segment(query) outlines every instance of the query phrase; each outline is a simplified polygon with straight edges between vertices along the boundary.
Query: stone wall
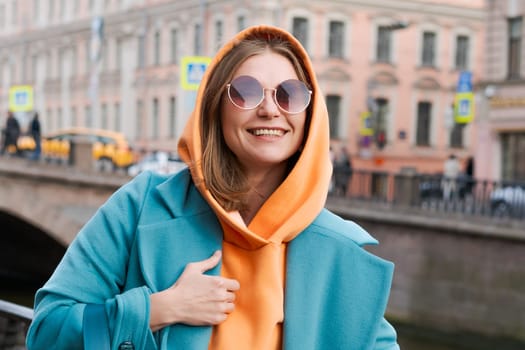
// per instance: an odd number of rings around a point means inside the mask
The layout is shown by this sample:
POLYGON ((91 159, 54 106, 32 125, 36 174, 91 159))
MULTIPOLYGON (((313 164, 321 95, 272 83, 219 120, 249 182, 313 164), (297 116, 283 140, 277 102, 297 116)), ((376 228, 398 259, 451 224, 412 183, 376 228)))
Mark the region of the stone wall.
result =
POLYGON ((346 218, 356 221, 380 241, 380 245, 366 249, 395 263, 396 267, 388 310, 388 317, 393 320, 458 334, 480 334, 493 337, 514 339, 525 342, 525 230, 520 227, 504 227, 496 221, 470 222, 467 218, 433 217, 397 212, 390 208, 367 208, 329 200, 328 207, 346 218))

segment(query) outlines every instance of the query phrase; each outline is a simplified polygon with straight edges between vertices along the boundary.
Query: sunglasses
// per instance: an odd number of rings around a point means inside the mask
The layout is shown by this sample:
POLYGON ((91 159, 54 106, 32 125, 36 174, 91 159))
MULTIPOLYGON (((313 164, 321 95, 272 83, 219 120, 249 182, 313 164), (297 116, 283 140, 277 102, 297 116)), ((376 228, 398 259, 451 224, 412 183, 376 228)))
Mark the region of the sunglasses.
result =
POLYGON ((265 88, 260 84, 258 80, 250 76, 244 75, 235 78, 227 86, 228 97, 233 104, 240 109, 249 110, 258 107, 264 99, 266 90, 272 90, 272 94, 274 101, 281 110, 290 114, 295 114, 303 112, 310 103, 312 91, 308 89, 306 85, 301 81, 294 79, 286 80, 282 82, 275 88, 265 88))

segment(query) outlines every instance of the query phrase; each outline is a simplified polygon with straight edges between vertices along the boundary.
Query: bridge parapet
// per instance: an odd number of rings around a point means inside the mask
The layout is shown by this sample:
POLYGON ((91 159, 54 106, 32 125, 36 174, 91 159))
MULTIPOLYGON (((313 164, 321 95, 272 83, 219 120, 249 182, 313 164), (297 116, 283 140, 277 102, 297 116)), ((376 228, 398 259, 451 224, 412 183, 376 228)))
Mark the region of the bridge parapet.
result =
POLYGON ((130 177, 117 174, 90 172, 84 172, 77 168, 52 164, 35 163, 27 160, 11 158, 0 160, 0 210, 26 221, 46 232, 56 240, 66 246, 72 241, 78 231, 115 190, 131 179, 130 177))

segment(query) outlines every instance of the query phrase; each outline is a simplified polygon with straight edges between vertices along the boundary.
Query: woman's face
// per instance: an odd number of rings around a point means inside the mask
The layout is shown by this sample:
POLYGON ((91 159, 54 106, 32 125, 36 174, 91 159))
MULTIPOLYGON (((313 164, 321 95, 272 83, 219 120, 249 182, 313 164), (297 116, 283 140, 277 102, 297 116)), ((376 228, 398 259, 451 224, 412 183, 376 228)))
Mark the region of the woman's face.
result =
POLYGON ((242 63, 234 74, 232 80, 240 76, 249 76, 257 79, 264 89, 264 98, 261 104, 254 109, 246 110, 235 106, 230 100, 226 91, 224 92, 221 113, 222 130, 227 145, 238 158, 243 166, 248 171, 256 171, 260 170, 265 172, 277 167, 285 169, 289 158, 298 151, 303 139, 306 115, 305 111, 295 114, 286 113, 277 106, 273 97, 273 90, 282 82, 289 79, 298 79, 292 64, 288 59, 283 56, 268 50, 263 53, 251 57, 242 63))

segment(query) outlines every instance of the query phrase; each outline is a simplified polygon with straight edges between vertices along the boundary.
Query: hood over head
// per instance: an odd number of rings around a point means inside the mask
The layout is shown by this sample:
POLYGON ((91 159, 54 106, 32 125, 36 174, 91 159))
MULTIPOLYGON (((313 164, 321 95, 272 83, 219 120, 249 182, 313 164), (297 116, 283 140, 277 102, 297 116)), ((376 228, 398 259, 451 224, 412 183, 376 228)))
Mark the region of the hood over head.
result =
MULTIPOLYGON (((178 145, 178 152, 183 161, 188 165, 195 184, 202 195, 216 213, 225 232, 225 240, 247 249, 255 249, 270 242, 278 243, 290 241, 309 225, 324 207, 332 171, 332 166, 329 155, 329 120, 324 98, 319 88, 313 67, 308 55, 297 39, 287 32, 279 28, 265 25, 247 28, 222 47, 210 63, 199 86, 194 110, 190 116, 178 145), (203 175, 202 160, 203 154, 202 121, 210 116, 202 114, 205 88, 209 81, 210 77, 226 55, 240 42, 251 37, 266 38, 271 39, 277 37, 283 38, 291 43, 293 49, 300 59, 308 76, 308 83, 312 90, 312 99, 308 109, 310 116, 305 128, 306 140, 297 161, 283 182, 270 196, 247 227, 234 218, 231 212, 226 211, 213 196, 208 189, 203 175)), ((224 81, 223 92, 230 81, 224 81)))

